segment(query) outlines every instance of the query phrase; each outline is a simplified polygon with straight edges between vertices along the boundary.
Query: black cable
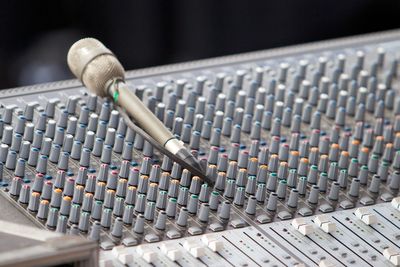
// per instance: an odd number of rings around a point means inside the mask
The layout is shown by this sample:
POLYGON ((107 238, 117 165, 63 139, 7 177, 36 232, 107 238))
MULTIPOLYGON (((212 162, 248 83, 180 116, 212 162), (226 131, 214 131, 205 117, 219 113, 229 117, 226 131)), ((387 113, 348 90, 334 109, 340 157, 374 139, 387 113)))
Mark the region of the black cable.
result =
POLYGON ((128 127, 130 128, 138 134, 140 135, 154 147, 158 150, 163 154, 167 156, 172 160, 176 162, 186 169, 194 176, 198 176, 208 183, 208 184, 212 184, 212 182, 202 171, 195 168, 179 157, 172 153, 159 143, 146 132, 136 125, 125 111, 125 110, 118 106, 116 106, 116 108, 120 113, 128 127))

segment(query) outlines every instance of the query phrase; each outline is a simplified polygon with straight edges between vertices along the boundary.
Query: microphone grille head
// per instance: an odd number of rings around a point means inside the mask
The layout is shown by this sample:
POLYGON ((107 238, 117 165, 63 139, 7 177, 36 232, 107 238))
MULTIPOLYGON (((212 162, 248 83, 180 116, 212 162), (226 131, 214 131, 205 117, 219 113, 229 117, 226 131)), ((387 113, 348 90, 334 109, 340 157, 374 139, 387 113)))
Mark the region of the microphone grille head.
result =
POLYGON ((109 81, 116 78, 124 80, 124 69, 114 54, 99 41, 93 38, 84 38, 74 43, 69 50, 67 57, 67 62, 72 73, 92 92, 100 96, 107 96, 107 89, 106 87, 109 81))

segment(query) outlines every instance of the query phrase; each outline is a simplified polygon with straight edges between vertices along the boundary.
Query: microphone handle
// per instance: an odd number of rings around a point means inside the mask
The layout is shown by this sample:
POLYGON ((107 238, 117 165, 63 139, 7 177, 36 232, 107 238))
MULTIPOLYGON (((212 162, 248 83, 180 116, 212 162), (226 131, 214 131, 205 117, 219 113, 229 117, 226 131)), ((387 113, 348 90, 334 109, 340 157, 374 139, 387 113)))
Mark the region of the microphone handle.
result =
POLYGON ((215 183, 206 176, 204 174, 200 169, 196 168, 190 164, 190 161, 185 160, 180 157, 177 155, 172 153, 163 146, 161 145, 156 141, 148 134, 143 130, 140 127, 136 126, 125 111, 125 110, 118 106, 117 105, 117 109, 120 113, 128 127, 132 129, 138 134, 142 136, 148 142, 153 145, 153 147, 163 154, 167 156, 172 160, 176 162, 184 168, 188 170, 193 176, 197 176, 205 180, 208 184, 213 185, 211 184, 215 183))
POLYGON ((108 91, 115 103, 125 109, 126 111, 144 131, 148 133, 151 137, 168 150, 174 154, 177 154, 179 150, 185 148, 181 142, 177 139, 175 137, 165 126, 144 104, 129 88, 123 81, 119 80, 114 80, 109 87, 108 91))

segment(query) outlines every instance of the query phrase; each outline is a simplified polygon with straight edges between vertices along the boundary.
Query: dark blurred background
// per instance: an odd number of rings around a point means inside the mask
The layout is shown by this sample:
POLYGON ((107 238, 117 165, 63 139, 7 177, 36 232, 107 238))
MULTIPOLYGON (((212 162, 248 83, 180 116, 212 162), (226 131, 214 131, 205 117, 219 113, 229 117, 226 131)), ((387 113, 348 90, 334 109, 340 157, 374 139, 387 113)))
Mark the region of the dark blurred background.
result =
POLYGON ((72 43, 82 37, 96 37, 106 44, 119 58, 127 70, 138 68, 276 47, 350 35, 397 28, 400 24, 400 1, 378 0, 366 0, 330 1, 326 0, 292 1, 281 0, 267 1, 200 0, 196 1, 183 0, 159 1, 148 0, 140 1, 81 1, 65 0, 23 1, 9 0, 1 2, 0 13, 0 88, 5 88, 71 78, 66 62, 66 54, 72 43))

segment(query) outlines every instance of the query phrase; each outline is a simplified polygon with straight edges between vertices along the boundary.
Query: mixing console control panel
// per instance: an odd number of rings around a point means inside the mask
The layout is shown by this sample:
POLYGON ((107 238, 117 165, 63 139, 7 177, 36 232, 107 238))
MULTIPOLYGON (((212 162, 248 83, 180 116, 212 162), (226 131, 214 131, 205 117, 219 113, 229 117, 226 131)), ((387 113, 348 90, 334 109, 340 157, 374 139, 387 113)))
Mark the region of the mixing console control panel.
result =
POLYGON ((191 174, 155 149, 143 137, 131 130, 111 102, 89 94, 76 80, 0 91, 1 114, 0 129, 0 178, 1 196, 11 202, 14 208, 24 213, 38 227, 71 235, 79 235, 99 243, 99 266, 389 266, 400 266, 400 88, 399 83, 400 31, 390 32, 188 63, 128 72, 127 81, 148 107, 200 160, 211 183, 191 174))

